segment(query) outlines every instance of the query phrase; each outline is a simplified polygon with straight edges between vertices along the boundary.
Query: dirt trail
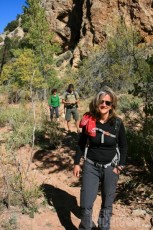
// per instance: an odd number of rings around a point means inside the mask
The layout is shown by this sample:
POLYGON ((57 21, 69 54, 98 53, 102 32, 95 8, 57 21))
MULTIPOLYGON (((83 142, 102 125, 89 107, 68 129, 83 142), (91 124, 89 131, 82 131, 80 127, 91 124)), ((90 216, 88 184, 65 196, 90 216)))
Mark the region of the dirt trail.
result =
MULTIPOLYGON (((28 221, 25 221, 25 217, 22 217, 21 220, 22 229, 41 230, 64 230, 62 229, 71 230, 77 230, 80 221, 79 216, 79 208, 80 186, 80 181, 72 175, 73 160, 73 156, 75 153, 75 149, 76 143, 78 139, 78 135, 75 131, 75 127, 73 125, 73 131, 70 135, 65 134, 62 146, 58 150, 54 150, 46 152, 41 158, 35 153, 35 159, 31 169, 39 174, 37 177, 43 186, 48 203, 47 208, 42 207, 42 208, 39 214, 36 214, 34 219, 30 220, 30 224, 31 225, 27 226, 28 221), (43 170, 39 170, 40 167, 43 170)), ((112 226, 111 230, 116 230, 120 229, 127 230, 150 230, 151 228, 150 219, 151 221, 151 216, 141 208, 133 206, 127 206, 119 203, 115 203, 114 205, 112 221, 111 227, 112 226)), ((100 194, 98 194, 96 201, 94 205, 93 214, 93 220, 96 225, 97 223, 98 214, 100 207, 101 201, 100 194)), ((120 179, 119 184, 123 183, 122 181, 126 180, 125 176, 122 175, 120 179)))
MULTIPOLYGON (((58 149, 49 149, 39 150, 35 152, 33 158, 33 162, 30 169, 30 176, 34 175, 37 180, 38 184, 43 187, 45 196, 47 201, 47 206, 41 205, 39 212, 35 214, 34 218, 31 218, 27 215, 23 215, 12 208, 11 207, 10 213, 4 211, 1 216, 1 220, 12 213, 17 216, 19 228, 21 230, 64 230, 62 229, 71 230, 77 230, 80 221, 79 216, 79 207, 80 185, 80 181, 72 175, 73 159, 75 151, 75 147, 78 139, 78 135, 75 131, 75 127, 73 127, 74 132, 68 135, 66 133, 63 139, 62 146, 58 149)), ((151 230, 151 225, 150 221, 151 219, 151 214, 149 214, 142 208, 137 207, 131 204, 127 206, 118 201, 114 205, 112 221, 111 230, 151 230)), ((98 194, 94 207, 93 212, 93 220, 96 225, 101 202, 100 194, 98 194)), ((30 153, 29 149, 24 147, 20 152, 21 157, 24 157, 26 152, 26 157, 30 157, 30 153)), ((124 180, 128 179, 128 175, 122 175, 118 184, 122 184, 124 180)), ((122 190, 122 194, 124 198, 124 193, 122 190)))

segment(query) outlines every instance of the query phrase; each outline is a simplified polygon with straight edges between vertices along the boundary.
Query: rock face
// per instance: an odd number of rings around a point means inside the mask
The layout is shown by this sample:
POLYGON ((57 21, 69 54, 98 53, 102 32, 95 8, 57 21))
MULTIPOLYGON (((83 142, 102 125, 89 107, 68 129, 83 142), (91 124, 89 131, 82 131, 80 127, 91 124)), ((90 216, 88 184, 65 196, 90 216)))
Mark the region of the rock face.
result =
POLYGON ((8 33, 6 32, 5 32, 1 34, 0 33, 0 37, 4 40, 1 42, 0 41, 0 46, 3 46, 4 45, 4 41, 6 37, 10 38, 15 37, 19 37, 20 39, 24 37, 24 33, 22 28, 19 26, 13 31, 8 33))
POLYGON ((50 24, 50 28, 55 32, 57 41, 61 43, 64 52, 70 49, 74 55, 74 62, 77 66, 78 61, 80 57, 87 56, 89 51, 94 48, 98 45, 102 46, 104 43, 112 28, 114 28, 116 24, 117 19, 122 17, 125 21, 126 25, 129 26, 134 25, 137 31, 139 31, 142 36, 147 43, 151 44, 153 41, 153 0, 42 0, 42 5, 45 9, 47 14, 48 20, 50 24))

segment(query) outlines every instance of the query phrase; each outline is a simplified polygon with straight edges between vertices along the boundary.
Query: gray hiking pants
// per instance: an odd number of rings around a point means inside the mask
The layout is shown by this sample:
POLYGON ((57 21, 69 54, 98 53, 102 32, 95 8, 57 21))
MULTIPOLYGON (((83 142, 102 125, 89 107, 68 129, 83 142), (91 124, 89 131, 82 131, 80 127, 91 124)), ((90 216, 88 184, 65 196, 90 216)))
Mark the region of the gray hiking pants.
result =
POLYGON ((102 202, 98 220, 98 226, 100 230, 109 230, 110 228, 110 220, 112 212, 112 205, 115 197, 115 193, 118 179, 119 176, 113 172, 113 167, 109 166, 105 168, 98 167, 89 163, 89 162, 85 161, 83 170, 83 174, 81 192, 80 202, 81 210, 81 222, 79 228, 79 230, 91 230, 92 228, 92 212, 93 204, 96 198, 98 192, 99 186, 99 182, 101 182, 101 190, 102 202))
POLYGON ((53 119, 54 111, 56 115, 56 118, 59 118, 59 107, 58 106, 56 107, 52 107, 50 110, 50 115, 51 121, 53 119))

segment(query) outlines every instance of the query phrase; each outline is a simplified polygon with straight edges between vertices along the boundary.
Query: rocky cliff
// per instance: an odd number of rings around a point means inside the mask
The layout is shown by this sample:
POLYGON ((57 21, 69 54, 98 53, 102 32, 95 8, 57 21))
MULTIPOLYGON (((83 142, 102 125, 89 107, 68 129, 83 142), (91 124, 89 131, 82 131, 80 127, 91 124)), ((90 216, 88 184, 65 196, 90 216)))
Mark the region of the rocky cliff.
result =
POLYGON ((145 41, 149 44, 153 42, 153 0, 42 0, 42 6, 45 8, 50 26, 56 34, 56 38, 61 44, 63 48, 63 51, 71 50, 73 54, 74 66, 80 58, 80 57, 88 55, 89 50, 90 50, 97 45, 103 46, 105 40, 111 31, 111 27, 115 27, 117 18, 122 17, 124 20, 127 26, 134 25, 137 31, 139 31, 145 41))

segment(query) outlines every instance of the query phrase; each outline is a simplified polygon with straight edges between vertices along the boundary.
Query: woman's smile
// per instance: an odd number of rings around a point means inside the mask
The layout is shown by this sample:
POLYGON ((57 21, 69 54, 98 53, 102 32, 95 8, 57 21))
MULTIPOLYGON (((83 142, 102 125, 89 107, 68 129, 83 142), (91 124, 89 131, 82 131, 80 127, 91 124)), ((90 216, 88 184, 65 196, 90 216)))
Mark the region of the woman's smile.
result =
POLYGON ((99 105, 99 109, 100 113, 103 113, 101 114, 105 113, 109 113, 110 109, 112 108, 112 104, 111 97, 108 95, 103 96, 105 97, 99 98, 101 99, 101 103, 99 105))

